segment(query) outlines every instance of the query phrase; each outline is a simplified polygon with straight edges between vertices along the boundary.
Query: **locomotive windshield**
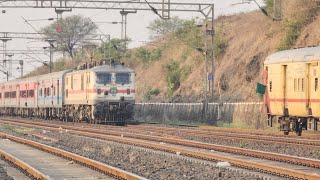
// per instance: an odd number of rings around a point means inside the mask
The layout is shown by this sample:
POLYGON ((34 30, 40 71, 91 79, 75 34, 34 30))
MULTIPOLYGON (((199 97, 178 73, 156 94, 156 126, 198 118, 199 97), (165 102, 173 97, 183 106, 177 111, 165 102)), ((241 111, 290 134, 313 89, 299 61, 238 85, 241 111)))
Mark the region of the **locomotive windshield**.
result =
POLYGON ((116 83, 119 84, 123 84, 121 85, 125 84, 129 84, 130 82, 130 74, 128 73, 117 73, 116 76, 116 83))
POLYGON ((111 81, 111 75, 110 73, 98 72, 96 74, 96 83, 99 84, 109 84, 111 81))

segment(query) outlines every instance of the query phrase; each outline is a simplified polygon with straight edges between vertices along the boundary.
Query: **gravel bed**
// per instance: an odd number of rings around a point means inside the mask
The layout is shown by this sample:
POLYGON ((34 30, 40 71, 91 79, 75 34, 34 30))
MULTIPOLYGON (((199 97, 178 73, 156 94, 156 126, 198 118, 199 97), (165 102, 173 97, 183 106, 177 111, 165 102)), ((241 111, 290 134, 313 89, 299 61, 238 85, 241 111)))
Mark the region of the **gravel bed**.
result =
POLYGON ((87 157, 119 168, 142 176, 151 179, 230 179, 235 179, 233 180, 243 179, 247 180, 254 179, 265 179, 254 174, 256 173, 245 173, 227 168, 220 168, 213 165, 213 163, 201 163, 179 155, 166 155, 166 153, 132 146, 118 143, 89 138, 79 136, 71 135, 65 132, 53 132, 33 129, 22 128, 5 125, 0 126, 0 131, 6 133, 25 138, 42 143, 87 157), (59 140, 57 141, 42 140, 29 134, 32 133, 44 133, 46 136, 59 140))
POLYGON ((6 162, 0 159, 0 179, 3 180, 14 180, 12 177, 8 176, 7 172, 3 167, 9 166, 6 162))
MULTIPOLYGON (((266 143, 262 142, 256 142, 243 140, 231 139, 206 138, 199 136, 184 134, 178 130, 176 131, 168 131, 160 134, 156 133, 153 133, 151 129, 148 130, 148 127, 146 127, 145 132, 141 133, 144 135, 155 135, 164 136, 166 135, 175 136, 179 138, 208 143, 235 147, 249 149, 276 153, 307 158, 320 159, 320 154, 319 147, 310 147, 302 145, 293 146, 273 143, 267 142, 266 143)), ((52 121, 37 119, 32 119, 42 122, 57 124, 69 125, 95 128, 104 129, 111 129, 115 131, 137 133, 125 127, 117 127, 113 128, 109 126, 91 124, 83 123, 67 123, 60 121, 52 121)), ((154 126, 173 127, 168 125, 156 125, 154 126)), ((192 129, 187 127, 178 127, 182 129, 180 130, 187 129, 192 129)))

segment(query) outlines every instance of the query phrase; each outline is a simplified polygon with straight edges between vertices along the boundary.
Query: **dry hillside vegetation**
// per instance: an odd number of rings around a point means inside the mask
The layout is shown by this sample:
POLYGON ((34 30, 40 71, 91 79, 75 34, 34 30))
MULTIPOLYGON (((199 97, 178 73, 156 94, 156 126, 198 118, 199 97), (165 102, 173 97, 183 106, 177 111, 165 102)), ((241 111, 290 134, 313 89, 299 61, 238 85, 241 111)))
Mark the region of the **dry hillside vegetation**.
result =
MULTIPOLYGON (((214 100, 229 101, 261 101, 261 97, 256 94, 255 87, 257 82, 262 82, 262 72, 263 62, 267 56, 276 51, 288 49, 295 47, 301 47, 318 45, 320 41, 320 22, 319 9, 314 1, 308 0, 284 0, 284 15, 282 21, 274 21, 264 15, 259 11, 218 18, 216 25, 216 30, 223 33, 219 35, 228 43, 222 55, 216 58, 215 75, 215 96, 214 100)), ((166 91, 166 72, 162 67, 174 60, 182 66, 189 66, 191 71, 187 78, 181 82, 180 86, 173 94, 173 98, 167 98, 166 101, 200 102, 203 100, 204 84, 204 65, 203 56, 193 49, 187 46, 181 45, 178 46, 173 43, 168 44, 169 48, 165 49, 160 60, 151 64, 146 68, 137 65, 136 69, 139 74, 137 76, 137 88, 142 90, 145 85, 160 89, 160 97, 155 97, 150 101, 156 101, 163 100, 163 97, 168 97, 168 91, 166 91)), ((141 90, 138 99, 143 100, 143 93, 141 90)))
MULTIPOLYGON (((216 48, 219 52, 216 58, 215 65, 215 82, 214 86, 215 96, 214 101, 261 101, 261 97, 256 94, 255 89, 257 82, 262 82, 262 74, 263 62, 267 56, 276 51, 299 47, 318 45, 320 41, 320 22, 319 7, 317 3, 312 0, 284 0, 283 7, 283 12, 284 16, 282 21, 274 21, 259 11, 238 14, 231 16, 227 16, 219 17, 216 22, 216 48)), ((179 33, 173 33, 161 38, 157 39, 143 47, 129 50, 122 60, 128 65, 134 68, 136 72, 137 101, 166 102, 202 102, 205 88, 204 74, 205 70, 204 65, 204 56, 196 50, 196 47, 203 47, 203 29, 196 29, 190 25, 179 33), (178 36, 185 36, 182 38, 178 36)), ((84 60, 60 60, 57 67, 70 68, 69 66, 74 66, 84 60)))

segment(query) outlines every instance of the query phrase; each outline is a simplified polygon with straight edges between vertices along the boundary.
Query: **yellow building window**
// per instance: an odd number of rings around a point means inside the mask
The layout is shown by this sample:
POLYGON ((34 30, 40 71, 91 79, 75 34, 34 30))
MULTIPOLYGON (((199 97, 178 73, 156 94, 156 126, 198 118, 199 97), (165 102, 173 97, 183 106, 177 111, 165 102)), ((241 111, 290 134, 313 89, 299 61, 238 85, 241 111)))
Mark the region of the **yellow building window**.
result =
POLYGON ((269 91, 272 92, 272 81, 270 81, 269 86, 269 91))
POLYGON ((298 86, 297 88, 298 92, 300 92, 300 86, 301 88, 300 83, 300 78, 298 78, 298 84, 297 82, 298 86))
POLYGON ((318 89, 318 78, 315 78, 315 91, 319 90, 318 89))
POLYGON ((294 92, 297 92, 297 79, 295 77, 294 82, 294 92))
POLYGON ((304 78, 302 78, 301 81, 301 91, 304 92, 304 78))

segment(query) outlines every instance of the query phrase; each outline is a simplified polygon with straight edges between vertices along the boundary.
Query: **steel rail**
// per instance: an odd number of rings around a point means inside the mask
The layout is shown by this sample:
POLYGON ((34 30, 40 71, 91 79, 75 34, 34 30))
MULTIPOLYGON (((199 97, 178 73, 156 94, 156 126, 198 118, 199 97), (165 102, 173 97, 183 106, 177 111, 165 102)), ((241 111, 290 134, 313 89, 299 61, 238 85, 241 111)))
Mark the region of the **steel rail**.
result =
POLYGON ((49 178, 39 171, 22 161, 15 157, 2 150, 0 150, 0 155, 7 161, 12 163, 16 166, 20 168, 25 171, 26 171, 27 174, 33 178, 41 180, 49 180, 49 178))
MULTIPOLYGON (((142 147, 170 152, 174 153, 179 152, 184 155, 198 158, 207 160, 220 161, 227 161, 235 166, 268 173, 290 178, 316 179, 320 179, 320 175, 314 174, 309 174, 300 171, 289 169, 258 163, 253 162, 249 162, 242 160, 218 155, 210 154, 193 150, 189 150, 184 148, 165 146, 158 143, 147 142, 139 140, 123 138, 125 137, 129 137, 130 133, 123 133, 98 130, 95 129, 94 132, 90 132, 89 133, 90 129, 64 126, 48 124, 40 125, 42 123, 25 123, 11 122, 5 121, 5 123, 18 125, 26 127, 39 128, 55 131, 66 131, 71 134, 95 138, 129 144, 142 147)), ((210 149, 218 149, 225 152, 238 153, 245 155, 252 155, 252 152, 257 157, 280 161, 285 162, 290 162, 294 164, 305 165, 318 168, 320 167, 320 161, 309 159, 277 154, 273 153, 269 153, 244 149, 209 144, 183 140, 170 138, 162 138, 147 136, 137 136, 133 135, 131 138, 137 137, 138 139, 151 140, 169 143, 201 148, 210 149)))
MULTIPOLYGON (((311 147, 320 146, 320 141, 315 144, 308 141, 310 140, 305 140, 308 142, 296 143, 294 141, 288 142, 290 141, 277 141, 269 137, 267 138, 263 138, 259 139, 259 135, 257 138, 251 138, 246 136, 240 137, 236 136, 238 135, 233 135, 229 136, 229 134, 224 134, 220 133, 214 134, 207 134, 203 132, 192 132, 185 131, 181 132, 181 130, 177 130, 174 132, 183 135, 189 135, 202 138, 210 138, 215 139, 220 138, 218 139, 233 140, 249 141, 253 142, 270 143, 285 145, 292 146, 296 146, 300 144, 304 144, 304 147, 311 147)), ((152 132, 152 135, 156 136, 167 137, 175 138, 179 138, 179 136, 175 135, 168 134, 159 130, 152 130, 138 129, 131 127, 130 130, 135 133, 143 134, 147 131, 148 132, 152 132)), ((106 130, 110 130, 112 128, 106 128, 106 130)))
MULTIPOLYGON (((191 130, 196 130, 207 131, 209 132, 213 130, 214 131, 224 132, 235 133, 256 134, 269 135, 273 135, 284 136, 283 133, 281 132, 276 131, 260 130, 248 129, 230 128, 219 127, 209 126, 197 126, 190 129, 191 130)), ((134 125, 137 127, 146 128, 150 128, 162 130, 166 131, 173 130, 171 131, 180 130, 183 128, 169 127, 159 127, 148 125, 134 125)), ((319 133, 309 134, 302 134, 302 137, 309 138, 320 138, 320 131, 319 133)), ((290 135, 284 137, 288 137, 289 136, 293 137, 297 137, 297 136, 293 134, 288 134, 290 135)))
MULTIPOLYGON (((319 140, 309 139, 293 138, 283 137, 261 136, 263 135, 245 134, 234 133, 224 132, 205 132, 200 130, 192 129, 193 130, 187 129, 177 129, 179 128, 174 129, 166 128, 168 129, 164 129, 150 128, 152 129, 147 131, 150 131, 165 134, 170 131, 177 133, 198 136, 206 138, 216 138, 218 137, 222 139, 235 139, 251 141, 258 142, 270 142, 280 144, 291 145, 295 146, 299 144, 303 145, 312 146, 320 146, 320 142, 319 140)), ((131 126, 130 128, 134 130, 141 131, 139 132, 145 131, 146 128, 142 127, 137 127, 131 126), (139 129, 141 130, 136 130, 139 129)))
POLYGON ((117 178, 131 180, 145 180, 145 178, 139 176, 125 171, 99 162, 94 160, 90 159, 62 150, 42 144, 29 140, 2 133, 0 133, 0 137, 9 139, 19 143, 25 144, 48 152, 54 154, 70 159, 80 164, 84 164, 92 168, 115 177, 117 178))
MULTIPOLYGON (((202 126, 198 126, 199 130, 204 130, 208 131, 213 130, 221 131, 232 132, 246 133, 253 134, 253 133, 260 134, 268 135, 272 134, 273 135, 278 135, 283 136, 283 132, 279 132, 263 130, 254 130, 246 129, 228 128, 218 127, 202 126)), ((316 134, 302 134, 303 137, 312 138, 318 138, 320 137, 320 133, 316 134)), ((295 136, 295 137, 297 136, 293 134, 289 134, 289 136, 295 136)))

